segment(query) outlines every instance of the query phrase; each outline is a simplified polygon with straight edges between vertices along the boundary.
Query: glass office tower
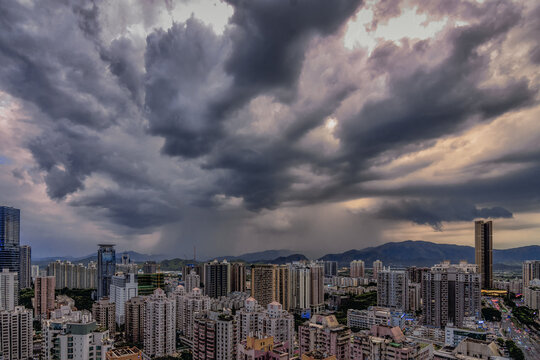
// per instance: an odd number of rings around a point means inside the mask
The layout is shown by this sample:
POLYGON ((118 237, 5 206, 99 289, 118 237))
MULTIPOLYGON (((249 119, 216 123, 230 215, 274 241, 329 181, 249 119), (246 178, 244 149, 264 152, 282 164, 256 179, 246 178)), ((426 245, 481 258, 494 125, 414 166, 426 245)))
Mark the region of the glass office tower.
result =
POLYGON ((110 286, 112 278, 115 274, 116 266, 116 261, 114 245, 110 244, 100 244, 97 257, 98 259, 98 298, 100 299, 103 297, 109 296, 110 290, 110 286))
POLYGON ((0 206, 0 271, 5 268, 9 269, 12 272, 20 273, 19 244, 20 246, 20 210, 10 207, 0 206))

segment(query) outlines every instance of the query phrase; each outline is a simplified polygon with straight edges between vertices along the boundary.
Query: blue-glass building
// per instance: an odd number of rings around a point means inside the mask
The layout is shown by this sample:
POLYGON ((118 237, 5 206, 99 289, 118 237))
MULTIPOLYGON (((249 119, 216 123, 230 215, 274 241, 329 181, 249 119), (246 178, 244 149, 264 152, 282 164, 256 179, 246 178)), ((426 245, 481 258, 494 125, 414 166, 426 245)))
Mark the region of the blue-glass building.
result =
POLYGON ((20 210, 10 207, 0 206, 0 271, 5 268, 9 269, 10 271, 20 273, 19 244, 20 246, 20 210))
POLYGON ((109 296, 112 277, 115 273, 116 267, 116 261, 114 245, 110 244, 100 244, 99 247, 97 256, 98 264, 98 286, 97 293, 99 300, 103 297, 109 296))

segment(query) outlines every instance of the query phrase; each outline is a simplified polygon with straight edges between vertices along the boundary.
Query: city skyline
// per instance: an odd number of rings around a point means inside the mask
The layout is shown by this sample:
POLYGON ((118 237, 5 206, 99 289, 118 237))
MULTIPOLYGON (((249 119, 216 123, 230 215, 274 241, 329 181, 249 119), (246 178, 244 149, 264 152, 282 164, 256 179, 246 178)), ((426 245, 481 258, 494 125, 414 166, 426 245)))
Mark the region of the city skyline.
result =
POLYGON ((540 212, 536 179, 540 170, 538 159, 540 148, 537 7, 534 1, 505 2, 462 0, 438 8, 417 0, 384 2, 352 0, 317 1, 311 6, 305 1, 224 1, 148 2, 127 1, 66 4, 47 0, 33 6, 16 1, 1 5, 8 30, 1 32, 0 109, 0 203, 22 209, 22 244, 31 244, 36 258, 66 252, 90 253, 101 240, 144 253, 168 253, 183 257, 190 256, 194 245, 201 256, 286 248, 327 253, 382 244, 388 241, 419 240, 470 245, 470 221, 493 218, 497 234, 494 249, 536 244, 540 236, 540 212))

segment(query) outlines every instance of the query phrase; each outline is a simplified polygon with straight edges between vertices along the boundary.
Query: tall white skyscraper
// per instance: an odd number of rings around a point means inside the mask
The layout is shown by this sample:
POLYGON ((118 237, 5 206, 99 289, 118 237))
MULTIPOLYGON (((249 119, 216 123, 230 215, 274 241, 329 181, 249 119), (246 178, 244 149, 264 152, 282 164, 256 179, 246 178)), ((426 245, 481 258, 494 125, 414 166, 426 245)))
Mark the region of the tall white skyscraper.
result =
POLYGON ((310 310, 311 300, 311 270, 306 265, 298 263, 294 263, 290 265, 291 291, 291 308, 298 313, 302 313, 310 310))
POLYGON ((408 275, 406 271, 400 271, 390 270, 389 268, 378 271, 377 284, 377 305, 390 308, 397 309, 404 311, 408 311, 409 307, 408 287, 409 283, 408 279, 408 275))
POLYGON ((144 347, 145 351, 148 355, 157 357, 160 356, 172 355, 176 350, 176 308, 174 300, 168 298, 163 290, 159 288, 146 300, 144 323, 145 327, 144 336, 144 347))
POLYGON ((137 275, 133 273, 126 274, 119 274, 112 277, 110 289, 110 301, 115 303, 115 319, 117 324, 121 325, 125 323, 125 302, 134 297, 138 296, 138 292, 137 275))
POLYGON ((19 287, 18 280, 18 274, 15 272, 10 272, 8 268, 4 268, 0 274, 0 310, 5 310, 9 311, 13 310, 18 304, 18 291, 19 287))
POLYGON ((14 360, 26 360, 32 358, 33 352, 33 340, 32 311, 21 306, 17 306, 12 311, 0 311, 0 358, 14 360))
POLYGON ((364 261, 360 260, 353 260, 350 264, 350 277, 355 278, 363 278, 365 275, 365 265, 364 261))

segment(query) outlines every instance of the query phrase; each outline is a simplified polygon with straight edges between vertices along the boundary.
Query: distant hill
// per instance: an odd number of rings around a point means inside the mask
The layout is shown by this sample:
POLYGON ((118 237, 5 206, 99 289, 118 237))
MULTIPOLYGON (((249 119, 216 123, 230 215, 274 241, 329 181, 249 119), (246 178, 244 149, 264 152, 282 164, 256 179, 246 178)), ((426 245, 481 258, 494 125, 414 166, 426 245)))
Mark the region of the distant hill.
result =
MULTIPOLYGON (((444 260, 449 260, 452 262, 458 262, 462 259, 474 264, 474 247, 470 246, 447 244, 440 244, 424 241, 409 241, 386 243, 376 247, 371 247, 359 250, 350 250, 342 253, 332 254, 327 254, 319 259, 336 261, 343 266, 347 265, 353 260, 358 259, 366 261, 368 267, 370 267, 372 262, 378 259, 382 261, 384 265, 401 266, 409 266, 413 265, 424 266, 431 266, 444 260)), ((534 245, 530 246, 501 250, 496 248, 493 253, 494 259, 494 267, 501 265, 511 268, 519 265, 522 261, 530 259, 540 259, 540 246, 534 245)))
MULTIPOLYGON (((46 266, 48 263, 56 261, 56 260, 69 261, 76 264, 81 263, 86 265, 91 261, 97 261, 97 252, 93 254, 81 257, 65 256, 67 257, 52 257, 40 258, 32 259, 32 264, 42 266, 46 266)), ((143 254, 133 251, 116 251, 116 257, 117 263, 120 263, 122 254, 126 253, 130 255, 131 262, 141 263, 147 261, 154 261, 158 262, 165 259, 167 257, 163 255, 155 255, 143 254)))
POLYGON ((294 254, 287 256, 283 256, 270 260, 264 260, 258 261, 256 262, 262 263, 275 264, 280 265, 289 263, 297 261, 307 260, 309 259, 305 256, 301 254, 294 254))
POLYGON ((237 256, 225 256, 207 259, 210 261, 214 259, 220 260, 226 259, 229 261, 243 261, 251 263, 258 262, 268 261, 268 259, 276 259, 280 257, 284 257, 296 254, 291 250, 280 249, 282 250, 269 250, 258 252, 248 253, 237 256))

